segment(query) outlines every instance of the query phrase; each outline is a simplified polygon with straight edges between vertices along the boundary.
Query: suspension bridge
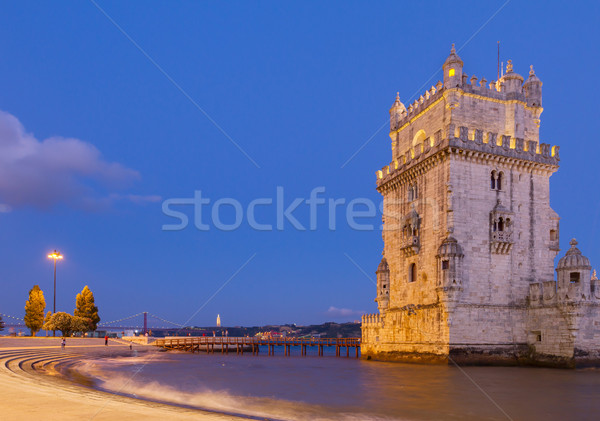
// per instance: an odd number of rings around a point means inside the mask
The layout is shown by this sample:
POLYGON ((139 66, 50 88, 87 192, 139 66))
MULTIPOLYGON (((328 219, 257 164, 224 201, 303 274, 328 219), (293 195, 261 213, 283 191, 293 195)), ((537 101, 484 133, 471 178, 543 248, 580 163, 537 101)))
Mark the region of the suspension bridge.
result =
MULTIPOLYGON (((198 331, 200 329, 189 326, 185 326, 148 312, 140 312, 135 314, 107 322, 100 321, 97 326, 97 331, 111 331, 115 332, 126 331, 136 331, 143 334, 151 332, 172 333, 185 334, 198 331)), ((2 313, 1 314, 6 329, 10 332, 20 329, 27 329, 23 318, 2 313)))

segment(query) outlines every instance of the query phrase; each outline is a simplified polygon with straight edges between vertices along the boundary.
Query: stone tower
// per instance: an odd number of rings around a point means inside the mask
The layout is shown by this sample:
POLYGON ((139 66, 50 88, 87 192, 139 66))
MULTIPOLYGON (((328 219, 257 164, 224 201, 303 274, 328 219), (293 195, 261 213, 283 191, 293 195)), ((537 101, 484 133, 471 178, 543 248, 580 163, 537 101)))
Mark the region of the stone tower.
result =
MULTIPOLYGON (((536 352, 537 331, 530 328, 536 316, 529 303, 531 286, 551 282, 554 287, 554 259, 559 251, 559 218, 549 205, 549 178, 558 168, 560 147, 539 142, 540 116, 542 112, 542 83, 531 69, 527 80, 514 71, 510 59, 502 79, 489 82, 463 73, 463 62, 453 47, 443 66, 444 78, 407 107, 397 97, 390 110, 390 130, 392 162, 377 173, 377 189, 383 196, 383 258, 377 270, 377 301, 380 314, 363 316, 362 357, 391 360, 492 362, 507 363, 555 358, 553 353, 536 352)), ((577 266, 582 286, 590 294, 589 265, 577 266)), ((559 292, 564 284, 561 273, 559 264, 559 292)), ((595 332, 596 340, 600 341, 600 332, 595 332)))

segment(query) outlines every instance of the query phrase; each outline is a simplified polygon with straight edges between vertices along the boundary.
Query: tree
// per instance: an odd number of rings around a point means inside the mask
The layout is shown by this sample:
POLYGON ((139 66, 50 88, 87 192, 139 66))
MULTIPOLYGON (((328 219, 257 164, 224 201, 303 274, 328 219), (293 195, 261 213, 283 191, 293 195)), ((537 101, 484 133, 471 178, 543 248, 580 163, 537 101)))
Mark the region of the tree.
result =
POLYGON ((47 330, 45 331, 52 330, 54 329, 48 329, 49 324, 52 316, 52 312, 50 311, 48 311, 44 319, 44 323, 42 327, 42 329, 47 330))
POLYGON ((78 316, 74 316, 71 320, 71 330, 74 332, 79 332, 83 333, 87 332, 91 330, 91 320, 88 318, 86 318, 78 316))
POLYGON ((29 298, 26 302, 25 309, 25 318, 24 316, 25 325, 31 330, 31 336, 34 336, 42 328, 44 321, 44 312, 46 303, 44 297, 43 292, 38 285, 36 285, 29 291, 29 298))
POLYGON ((48 330, 60 330, 63 336, 70 336, 73 330, 73 316, 67 313, 63 312, 58 312, 51 315, 49 320, 43 325, 43 329, 48 330))
POLYGON ((83 289, 80 294, 77 294, 76 299, 76 307, 74 311, 74 316, 86 318, 90 320, 90 330, 96 330, 98 322, 101 320, 98 314, 98 309, 95 305, 94 296, 92 292, 87 285, 83 289))

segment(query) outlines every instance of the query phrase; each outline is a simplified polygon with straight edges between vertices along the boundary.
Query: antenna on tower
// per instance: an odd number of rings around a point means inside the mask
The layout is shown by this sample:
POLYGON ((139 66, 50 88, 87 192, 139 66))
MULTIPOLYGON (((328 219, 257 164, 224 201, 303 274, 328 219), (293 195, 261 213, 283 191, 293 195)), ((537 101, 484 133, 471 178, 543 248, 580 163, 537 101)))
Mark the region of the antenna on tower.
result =
POLYGON ((501 79, 500 78, 500 41, 498 41, 497 44, 497 80, 501 79))

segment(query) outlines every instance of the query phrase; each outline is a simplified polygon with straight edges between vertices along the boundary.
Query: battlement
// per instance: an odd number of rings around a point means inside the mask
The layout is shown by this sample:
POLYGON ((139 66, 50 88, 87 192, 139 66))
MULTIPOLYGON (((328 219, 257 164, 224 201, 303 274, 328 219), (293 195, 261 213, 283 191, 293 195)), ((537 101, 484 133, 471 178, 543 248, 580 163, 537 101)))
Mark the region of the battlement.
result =
POLYGON ((544 143, 540 144, 534 141, 528 141, 521 138, 514 138, 496 133, 462 126, 457 128, 451 123, 445 129, 447 137, 442 139, 442 130, 438 130, 434 135, 427 138, 422 142, 417 144, 387 166, 376 172, 378 186, 384 184, 401 173, 408 170, 424 160, 445 150, 451 150, 451 152, 468 151, 500 156, 517 160, 528 161, 553 167, 557 167, 560 159, 559 154, 560 147, 544 143))
POLYGON ((364 314, 361 321, 363 327, 381 327, 381 316, 378 314, 364 314))
POLYGON ((566 291, 559 291, 558 286, 556 281, 547 281, 529 284, 529 301, 531 307, 551 306, 563 303, 586 302, 600 302, 600 282, 592 278, 589 291, 585 290, 578 285, 574 285, 566 291))
POLYGON ((443 85, 441 81, 438 81, 436 85, 427 90, 420 98, 416 100, 406 108, 402 108, 398 110, 397 114, 392 113, 391 118, 390 129, 392 132, 400 129, 408 124, 410 120, 429 108, 433 104, 440 100, 443 95, 443 85))
MULTIPOLYGON (((467 74, 463 74, 460 84, 454 87, 468 94, 476 95, 498 101, 518 101, 527 104, 527 95, 524 89, 513 91, 506 91, 505 84, 502 80, 498 81, 493 80, 488 83, 487 79, 484 77, 480 80, 474 75, 469 78, 467 74)), ((427 109, 443 97, 446 88, 440 80, 436 85, 427 90, 404 110, 399 111, 399 116, 395 118, 392 115, 390 128, 392 132, 400 130, 404 127, 414 118, 427 109)))

